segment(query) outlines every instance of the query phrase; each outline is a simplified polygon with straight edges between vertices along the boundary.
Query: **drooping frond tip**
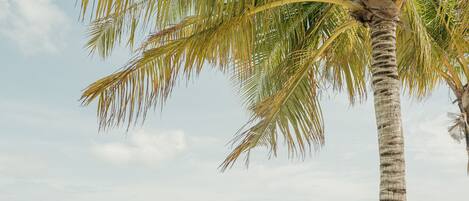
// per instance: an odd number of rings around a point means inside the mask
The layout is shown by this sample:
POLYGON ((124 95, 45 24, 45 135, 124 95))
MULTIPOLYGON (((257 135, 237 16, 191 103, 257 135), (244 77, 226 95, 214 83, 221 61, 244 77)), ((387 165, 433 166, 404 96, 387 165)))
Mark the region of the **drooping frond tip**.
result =
POLYGON ((260 120, 253 120, 247 123, 246 127, 250 125, 250 127, 240 132, 232 141, 232 145, 237 145, 230 154, 229 154, 220 166, 220 170, 224 171, 233 166, 238 159, 244 154, 246 167, 249 163, 250 153, 253 148, 260 147, 268 147, 270 156, 277 156, 278 150, 279 138, 283 140, 287 146, 289 157, 299 157, 304 159, 307 153, 311 153, 312 149, 317 150, 324 145, 324 131, 321 112, 315 100, 312 105, 304 106, 309 108, 293 109, 288 111, 287 107, 291 107, 297 104, 309 104, 297 102, 299 100, 287 100, 290 102, 278 107, 281 107, 280 114, 266 114, 267 116, 260 120))
MULTIPOLYGON (((346 21, 335 29, 333 33, 323 41, 317 41, 318 49, 312 49, 308 51, 292 51, 270 74, 263 71, 260 79, 269 79, 268 87, 257 86, 256 89, 268 89, 265 93, 271 94, 264 98, 257 101, 255 100, 251 106, 253 116, 246 126, 248 129, 244 130, 234 139, 233 144, 237 143, 236 147, 220 166, 222 171, 232 166, 242 154, 246 154, 246 165, 249 161, 249 154, 252 149, 259 146, 265 146, 269 148, 271 155, 276 156, 277 154, 278 139, 282 137, 286 145, 290 156, 299 155, 304 157, 306 153, 310 153, 312 147, 317 149, 324 144, 324 132, 322 114, 319 103, 317 92, 317 77, 317 69, 322 66, 316 63, 340 36, 353 28, 357 24, 352 21, 346 21), (287 67, 291 70, 286 71, 287 67)), ((263 94, 255 90, 250 93, 263 94)), ((256 76, 254 75, 254 82, 257 82, 256 76)), ((317 27, 311 27, 313 30, 317 27)))
POLYGON ((223 70, 232 64, 234 60, 241 64, 249 64, 252 35, 252 28, 251 21, 244 19, 244 15, 227 20, 198 17, 188 17, 176 24, 168 27, 152 34, 143 41, 141 46, 138 50, 137 56, 119 71, 97 81, 86 88, 81 99, 85 105, 89 104, 94 100, 98 100, 98 115, 100 128, 118 126, 126 122, 129 126, 140 118, 144 120, 147 112, 151 107, 166 100, 178 78, 190 79, 191 75, 199 73, 204 65, 211 64, 223 70))
POLYGON ((148 62, 143 59, 136 59, 129 63, 129 67, 105 77, 89 85, 84 91, 81 98, 82 104, 87 105, 97 98, 97 113, 100 129, 105 129, 109 127, 118 126, 124 123, 129 127, 132 123, 136 123, 140 117, 142 121, 145 119, 147 111, 158 103, 164 103, 168 97, 175 82, 175 76, 176 72, 169 68, 165 68, 157 70, 154 67, 154 62, 158 63, 158 60, 148 62))

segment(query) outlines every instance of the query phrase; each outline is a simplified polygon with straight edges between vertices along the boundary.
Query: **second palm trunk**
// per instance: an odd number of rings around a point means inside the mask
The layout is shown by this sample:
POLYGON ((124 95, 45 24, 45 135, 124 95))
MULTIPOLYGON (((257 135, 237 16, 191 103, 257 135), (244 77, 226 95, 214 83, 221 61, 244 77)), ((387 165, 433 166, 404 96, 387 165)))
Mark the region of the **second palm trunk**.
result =
POLYGON ((406 201, 406 195, 405 170, 404 145, 404 141, 401 122, 400 95, 400 83, 398 73, 396 55, 396 32, 397 22, 393 20, 387 20, 376 17, 371 21, 372 59, 372 84, 374 95, 374 103, 379 144, 380 168, 380 201, 406 201))

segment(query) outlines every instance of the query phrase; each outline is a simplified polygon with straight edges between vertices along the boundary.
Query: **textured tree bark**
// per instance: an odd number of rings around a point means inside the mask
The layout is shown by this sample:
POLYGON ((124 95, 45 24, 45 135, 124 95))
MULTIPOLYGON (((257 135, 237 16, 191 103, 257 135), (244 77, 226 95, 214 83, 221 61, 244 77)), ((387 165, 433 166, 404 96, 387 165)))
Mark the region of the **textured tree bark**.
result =
POLYGON ((465 139, 466 145, 466 149, 468 160, 466 168, 467 173, 469 176, 469 126, 468 128, 469 123, 467 117, 468 113, 463 109, 462 109, 461 105, 463 104, 459 103, 460 107, 460 110, 462 114, 465 114, 466 118, 466 120, 464 128, 465 139))
POLYGON ((469 176, 469 134, 466 134, 466 143, 467 141, 466 145, 467 143, 466 149, 468 158, 467 169, 467 173, 469 176))
MULTIPOLYGON (((466 122, 464 129, 465 139, 466 145, 466 149, 468 160, 466 170, 467 168, 467 173, 469 176, 469 126, 468 128, 469 122, 468 123, 467 121, 469 121, 469 119, 467 119, 466 118, 466 122)), ((460 106, 461 113, 464 113, 466 117, 467 118, 468 113, 463 109, 461 109, 462 107, 460 106)))
MULTIPOLYGON (((465 140, 466 144, 467 159, 468 160, 466 168, 467 173, 469 176, 469 126, 468 128, 469 123, 469 119, 466 119, 466 123, 464 127, 465 140)), ((468 113, 463 109, 462 109, 461 105, 463 104, 459 103, 460 107, 460 109, 461 113, 465 114, 466 118, 467 118, 468 113)))
POLYGON ((466 122, 464 128, 465 139, 466 145, 467 159, 468 160, 466 168, 467 173, 469 176, 469 126, 468 128, 469 123, 467 117, 468 113, 461 107, 462 104, 460 103, 460 110, 462 114, 465 114, 466 118, 466 122))
POLYGON ((465 110, 461 109, 461 112, 465 114, 466 118, 466 123, 464 128, 465 128, 464 130, 466 146, 466 150, 468 159, 466 170, 467 168, 467 173, 469 176, 469 126, 468 128, 469 123, 469 119, 467 119, 467 117, 468 113, 465 110))
POLYGON ((396 55, 396 30, 397 24, 396 20, 384 19, 376 16, 371 19, 372 61, 372 84, 374 95, 374 103, 378 135, 380 163, 380 201, 406 201, 406 195, 405 168, 404 145, 404 141, 401 122, 400 95, 400 83, 398 73, 396 55))
POLYGON ((460 97, 458 97, 459 101, 459 107, 462 114, 465 114, 466 120, 464 128, 465 133, 466 150, 468 158, 467 169, 467 173, 469 176, 469 125, 469 117, 468 119, 469 111, 469 85, 467 84, 466 83, 460 93, 460 97))
POLYGON ((464 85, 463 89, 459 91, 457 89, 453 89, 458 101, 458 105, 461 113, 465 116, 465 120, 464 131, 466 145, 466 149, 468 160, 466 170, 467 168, 467 173, 469 176, 469 125, 469 115, 469 91, 468 84, 467 84, 465 85, 464 85))

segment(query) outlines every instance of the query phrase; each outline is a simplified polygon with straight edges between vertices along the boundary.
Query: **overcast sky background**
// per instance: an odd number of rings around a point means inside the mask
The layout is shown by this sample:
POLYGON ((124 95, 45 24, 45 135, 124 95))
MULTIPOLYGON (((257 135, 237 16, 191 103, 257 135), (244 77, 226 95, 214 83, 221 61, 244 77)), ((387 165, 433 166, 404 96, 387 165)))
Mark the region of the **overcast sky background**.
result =
MULTIPOLYGON (((377 201, 378 183, 378 165, 377 142, 373 110, 371 101, 351 107, 343 96, 331 94, 322 99, 326 125, 326 147, 304 161, 286 159, 284 153, 275 159, 267 160, 266 152, 261 149, 255 151, 250 168, 246 169, 240 162, 227 173, 221 173, 216 169, 230 149, 225 145, 248 118, 235 88, 224 75, 213 70, 206 70, 199 78, 188 85, 182 84, 176 90, 163 112, 153 113, 143 127, 132 129, 126 134, 123 127, 98 134, 94 107, 81 107, 78 101, 81 90, 93 81, 114 71, 128 60, 129 56, 127 49, 119 49, 107 60, 88 56, 88 52, 83 48, 86 40, 86 26, 77 20, 79 11, 75 6, 75 1, 31 0, 0 0, 0 201, 27 201, 36 200, 59 201, 138 201, 157 200, 180 201, 343 201, 377 201)), ((406 137, 406 149, 408 192, 409 201, 438 200, 467 201, 469 185, 469 179, 466 175, 466 158, 464 145, 455 143, 447 134, 446 129, 448 125, 447 112, 456 110, 444 86, 422 102, 405 98, 403 105, 404 130, 406 137)))

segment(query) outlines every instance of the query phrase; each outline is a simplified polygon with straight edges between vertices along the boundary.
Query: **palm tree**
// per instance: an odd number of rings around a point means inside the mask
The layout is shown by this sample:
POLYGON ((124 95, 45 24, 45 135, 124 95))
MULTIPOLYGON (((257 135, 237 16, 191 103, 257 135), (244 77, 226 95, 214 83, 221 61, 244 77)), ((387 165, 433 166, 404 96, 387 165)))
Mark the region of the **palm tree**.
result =
POLYGON ((116 44, 124 42, 133 47, 138 30, 148 30, 152 32, 135 51, 135 55, 124 68, 91 84, 84 92, 82 98, 85 105, 97 99, 100 128, 131 124, 145 119, 148 109, 166 101, 178 77, 189 79, 200 72, 204 66, 213 66, 231 75, 241 88, 252 117, 233 141, 235 148, 220 166, 224 169, 232 166, 241 155, 246 155, 247 163, 251 149, 260 146, 267 146, 273 156, 277 155, 278 137, 285 139, 290 156, 303 156, 309 151, 320 148, 324 142, 322 118, 319 102, 319 95, 328 85, 337 91, 346 91, 352 103, 366 97, 366 83, 369 67, 374 97, 379 144, 381 182, 380 187, 380 200, 406 200, 404 145, 401 121, 400 105, 401 81, 412 94, 422 95, 432 89, 436 82, 436 77, 431 69, 433 57, 431 40, 420 17, 418 6, 422 1, 376 0, 180 0, 167 1, 147 0, 98 0, 91 2, 83 0, 81 5, 83 17, 89 15, 91 19, 89 49, 105 57, 109 55, 116 44), (398 30, 399 18, 404 28, 398 30), (399 64, 395 54, 400 56, 399 64))
MULTIPOLYGON (((421 5, 425 7, 425 12, 422 16, 429 34, 432 38, 434 42, 434 48, 433 52, 439 59, 440 63, 434 65, 443 66, 436 69, 437 71, 449 87, 456 98, 455 103, 457 103, 460 114, 450 114, 455 121, 449 128, 449 134, 458 142, 466 141, 466 150, 469 158, 469 88, 467 82, 469 79, 469 68, 468 64, 469 42, 468 43, 469 33, 469 2, 465 0, 454 0, 445 2, 429 1, 421 5)), ((469 175, 469 160, 468 158, 467 171, 469 175)))

